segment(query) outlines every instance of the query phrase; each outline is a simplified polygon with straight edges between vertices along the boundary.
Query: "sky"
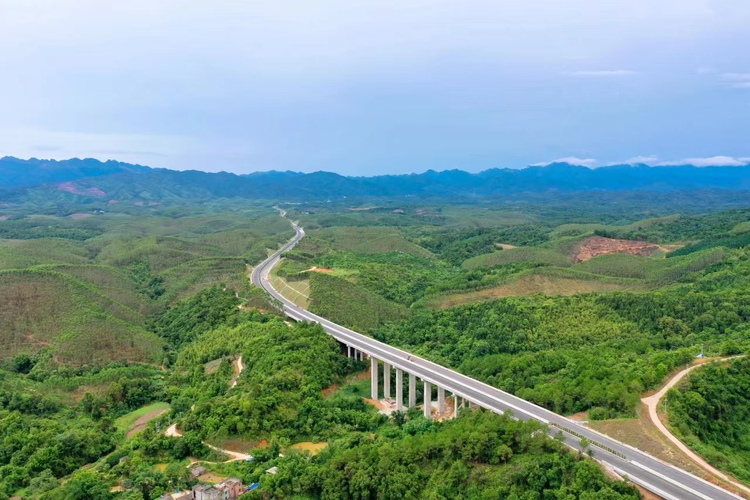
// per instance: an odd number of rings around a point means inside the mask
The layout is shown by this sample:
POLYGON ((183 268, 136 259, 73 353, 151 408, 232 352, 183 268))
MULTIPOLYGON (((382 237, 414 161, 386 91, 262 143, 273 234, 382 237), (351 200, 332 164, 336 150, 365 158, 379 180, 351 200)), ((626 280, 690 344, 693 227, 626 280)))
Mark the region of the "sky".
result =
POLYGON ((333 171, 348 175, 369 175, 459 168, 473 172, 495 167, 519 168, 561 159, 592 167, 627 162, 742 165, 750 162, 750 5, 747 0, 374 0, 211 0, 129 0, 123 3, 94 0, 0 0, 0 156, 51 158, 88 157, 126 161, 157 167, 243 173, 261 170, 333 171))

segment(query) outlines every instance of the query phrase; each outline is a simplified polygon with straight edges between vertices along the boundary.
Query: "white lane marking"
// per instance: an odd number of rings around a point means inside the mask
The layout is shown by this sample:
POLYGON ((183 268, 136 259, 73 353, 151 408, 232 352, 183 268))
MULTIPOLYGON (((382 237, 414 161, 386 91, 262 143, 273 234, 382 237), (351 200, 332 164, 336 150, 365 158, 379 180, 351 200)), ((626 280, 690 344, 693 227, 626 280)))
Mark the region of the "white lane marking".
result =
MULTIPOLYGON (((677 481, 666 476, 650 468, 635 461, 631 460, 631 464, 644 470, 668 482, 685 490, 705 500, 714 500, 714 499, 699 492, 689 487, 682 484, 677 481)), ((741 498, 725 490, 722 489, 720 490, 732 496, 741 500, 741 498)))
POLYGON ((662 497, 666 500, 682 500, 641 479, 636 476, 633 476, 622 470, 606 462, 602 461, 603 464, 611 469, 624 478, 627 477, 627 479, 641 486, 647 490, 658 495, 662 497))

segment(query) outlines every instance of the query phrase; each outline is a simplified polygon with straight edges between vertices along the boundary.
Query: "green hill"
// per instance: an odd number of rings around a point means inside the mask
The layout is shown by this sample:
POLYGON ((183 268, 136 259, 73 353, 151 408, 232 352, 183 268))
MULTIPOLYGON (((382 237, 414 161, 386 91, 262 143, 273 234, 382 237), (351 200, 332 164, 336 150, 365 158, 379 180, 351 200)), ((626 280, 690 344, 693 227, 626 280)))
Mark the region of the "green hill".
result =
POLYGON ((42 360, 73 366, 100 366, 116 361, 160 362, 162 342, 144 328, 145 318, 139 313, 99 293, 94 287, 77 280, 71 276, 51 271, 24 270, 0 272, 0 302, 3 306, 0 310, 0 361, 6 361, 20 354, 41 355, 42 360))
POLYGON ((381 323, 403 319, 408 316, 408 309, 376 295, 342 278, 321 273, 310 273, 310 310, 332 321, 366 332, 381 323))

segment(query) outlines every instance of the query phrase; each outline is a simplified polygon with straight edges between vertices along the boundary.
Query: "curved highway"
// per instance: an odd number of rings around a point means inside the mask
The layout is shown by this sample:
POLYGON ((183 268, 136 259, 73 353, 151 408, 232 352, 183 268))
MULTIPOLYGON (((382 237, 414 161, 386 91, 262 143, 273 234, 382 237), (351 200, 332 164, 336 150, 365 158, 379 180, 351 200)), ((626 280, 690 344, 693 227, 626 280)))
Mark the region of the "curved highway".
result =
MULTIPOLYGON (((439 386, 484 408, 500 414, 511 410, 514 416, 524 420, 533 419, 549 425, 551 436, 563 429, 566 444, 578 449, 580 436, 587 438, 591 443, 597 459, 622 476, 667 500, 736 500, 740 497, 691 474, 620 442, 596 432, 546 409, 459 373, 336 324, 299 307, 284 297, 271 286, 268 278, 270 270, 277 264, 283 253, 293 248, 305 235, 303 228, 290 221, 296 233, 295 237, 253 270, 251 278, 255 285, 263 288, 281 304, 286 315, 296 320, 319 323, 327 332, 339 341, 430 383, 439 386)), ((282 217, 286 217, 286 212, 279 209, 282 217)))

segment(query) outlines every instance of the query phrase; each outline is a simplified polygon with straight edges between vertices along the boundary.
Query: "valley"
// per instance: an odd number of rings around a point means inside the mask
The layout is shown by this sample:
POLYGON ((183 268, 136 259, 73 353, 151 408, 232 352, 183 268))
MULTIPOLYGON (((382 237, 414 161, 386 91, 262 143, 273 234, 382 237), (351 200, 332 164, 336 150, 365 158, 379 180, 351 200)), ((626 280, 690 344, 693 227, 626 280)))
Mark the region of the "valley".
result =
MULTIPOLYGON (((636 499, 641 494, 629 484, 611 481, 584 456, 548 439, 523 445, 492 443, 476 456, 445 449, 444 463, 424 455, 421 472, 392 449, 401 445, 418 454, 422 443, 477 439, 468 429, 484 425, 503 435, 534 433, 540 424, 503 419, 476 408, 460 410, 458 420, 431 421, 417 408, 382 416, 370 403, 369 361, 353 360, 322 328, 278 316, 278 302, 249 282, 250 271, 295 233, 271 207, 279 203, 246 201, 195 205, 174 201, 140 205, 117 203, 97 215, 74 203, 68 210, 88 217, 44 215, 21 204, 7 209, 16 215, 0 224, 0 293, 6 306, 0 314, 0 414, 5 450, 0 456, 0 494, 31 499, 58 499, 78 488, 89 498, 156 498, 166 491, 193 486, 190 469, 205 467, 201 480, 235 478, 282 499, 301 491, 311 499, 364 487, 351 476, 338 472, 344 463, 367 467, 373 480, 369 492, 397 486, 425 494, 467 487, 512 494, 550 489, 636 499), (537 487, 526 474, 550 460, 564 460, 559 476, 537 487), (367 456, 386 456, 400 467, 372 472, 367 456), (574 481, 583 468, 595 479, 583 485, 574 481), (325 473, 339 479, 330 484, 314 479, 325 473), (458 482, 448 482, 451 473, 463 469, 458 482), (242 459, 228 462, 224 448, 242 459), (72 447, 57 445, 64 435, 72 447)), ((750 213, 743 209, 643 216, 642 208, 628 217, 621 195, 613 195, 612 211, 574 205, 545 216, 557 199, 506 209, 431 201, 408 205, 382 200, 367 210, 349 210, 350 202, 279 206, 305 230, 305 237, 273 267, 269 283, 294 303, 330 320, 561 415, 585 413, 591 429, 617 434, 638 418, 640 398, 708 346, 714 354, 732 356, 748 351, 747 250, 743 245, 750 213)), ((731 486, 676 458, 673 463, 732 490, 731 486)), ((664 457, 657 436, 645 451, 664 457)), ((593 456, 607 461, 604 450, 593 445, 593 456)), ((739 482, 744 477, 735 466, 727 472, 739 482)), ((425 396, 421 382, 414 395, 420 403, 425 396)), ((728 443, 721 453, 734 457, 728 443)), ((381 368, 377 385, 385 387, 381 368)), ((687 438, 699 453, 705 449, 687 438)))

